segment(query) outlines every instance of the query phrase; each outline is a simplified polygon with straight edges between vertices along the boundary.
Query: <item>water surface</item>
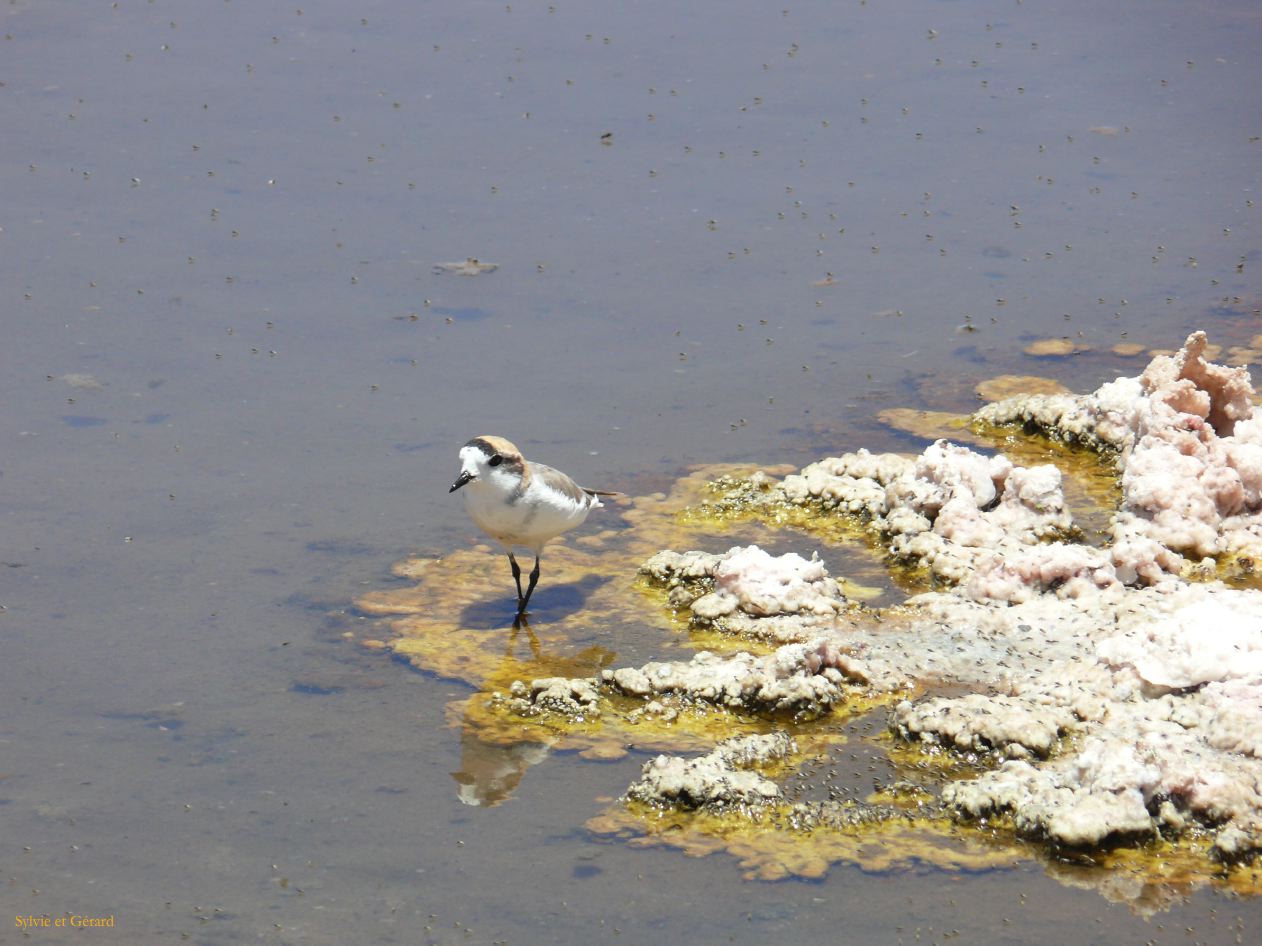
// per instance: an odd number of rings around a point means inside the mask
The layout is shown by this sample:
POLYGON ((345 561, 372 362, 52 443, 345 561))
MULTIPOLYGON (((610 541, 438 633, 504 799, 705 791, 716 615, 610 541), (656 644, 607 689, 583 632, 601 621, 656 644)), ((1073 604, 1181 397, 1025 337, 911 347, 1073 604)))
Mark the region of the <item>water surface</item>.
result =
MULTIPOLYGON (((973 381, 1008 371, 1050 374, 1083 391, 1143 364, 1108 352, 1119 340, 1175 348, 1193 327, 1231 343, 1258 332, 1258 194, 1262 17, 1251 3, 800 3, 304 3, 297 5, 122 0, 112 5, 9 3, 0 14, 0 314, 6 331, 0 351, 0 804, 6 837, 4 924, 23 914, 116 916, 117 926, 81 934, 121 942, 589 942, 617 927, 628 941, 855 942, 970 941, 1251 941, 1262 923, 1262 906, 1212 893, 1172 891, 1154 914, 1041 867, 977 875, 873 874, 839 866, 822 883, 745 883, 733 863, 593 841, 581 826, 633 780, 642 758, 601 765, 563 755, 534 766, 503 805, 472 808, 458 798, 461 745, 443 707, 469 690, 347 645, 355 595, 390 584, 389 565, 410 553, 466 548, 478 538, 448 489, 463 441, 496 432, 592 485, 637 492, 661 488, 690 464, 729 460, 802 463, 843 448, 919 448, 875 420, 885 406, 969 407, 973 381), (1029 340, 1065 334, 1091 350, 1069 360, 1022 356, 1029 340), (433 269, 471 256, 499 267, 473 278, 433 269)), ((633 628, 604 646, 626 662, 651 657, 652 640, 633 628)))

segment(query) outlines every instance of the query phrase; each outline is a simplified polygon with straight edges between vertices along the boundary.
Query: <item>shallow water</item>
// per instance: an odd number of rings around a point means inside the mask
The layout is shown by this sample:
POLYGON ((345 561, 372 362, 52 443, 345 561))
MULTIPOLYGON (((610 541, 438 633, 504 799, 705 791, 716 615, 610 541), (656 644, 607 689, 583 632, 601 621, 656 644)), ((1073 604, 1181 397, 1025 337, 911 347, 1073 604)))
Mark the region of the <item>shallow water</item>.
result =
MULTIPOLYGON (((471 691, 349 646, 355 596, 391 584, 389 565, 411 553, 466 549, 478 539, 448 487, 464 440, 493 431, 592 485, 645 493, 700 462, 803 463, 843 448, 916 447, 875 420, 883 407, 968 408, 974 381, 1006 372, 1052 375, 1081 391, 1143 364, 1108 352, 1119 340, 1175 348, 1193 327, 1232 343, 1259 332, 1257 176, 1262 17, 1250 3, 1061 3, 634 4, 614 9, 534 3, 260 5, 123 1, 115 5, 9 3, 0 13, 0 316, 7 331, 0 352, 0 807, 5 829, 4 930, 20 915, 115 916, 117 926, 84 934, 124 942, 491 942, 587 942, 617 927, 628 941, 867 941, 1067 941, 1251 942, 1262 923, 1258 902, 1178 890, 1150 917, 1101 897, 1085 875, 1050 876, 1046 865, 973 874, 834 870, 820 883, 749 883, 723 854, 701 860, 594 839, 582 828, 634 779, 642 757, 602 765, 562 754, 532 766, 503 805, 475 809, 457 798, 462 737, 443 720, 447 703, 471 691), (1064 334, 1091 349, 1069 360, 1022 356, 1028 341, 1064 334), (474 278, 433 269, 470 256, 499 266, 474 278)), ((659 639, 630 627, 624 639, 595 641, 628 663, 651 657, 659 639)), ((545 567, 539 609, 562 605, 545 567)), ((49 927, 30 937, 56 943, 69 934, 49 927)))

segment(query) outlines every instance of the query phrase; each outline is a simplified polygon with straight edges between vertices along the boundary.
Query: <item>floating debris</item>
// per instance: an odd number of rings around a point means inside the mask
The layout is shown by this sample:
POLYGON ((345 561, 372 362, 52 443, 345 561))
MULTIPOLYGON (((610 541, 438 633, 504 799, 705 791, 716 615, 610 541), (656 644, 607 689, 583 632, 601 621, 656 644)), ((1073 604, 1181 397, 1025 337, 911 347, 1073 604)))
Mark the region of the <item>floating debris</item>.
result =
POLYGON ((464 276, 476 276, 492 272, 498 269, 498 264, 483 262, 472 256, 460 262, 437 263, 433 265, 432 271, 439 275, 449 273, 464 276))
POLYGON ((85 390, 92 390, 101 389, 105 386, 91 374, 81 373, 69 373, 61 376, 48 376, 48 380, 58 380, 76 389, 85 390))

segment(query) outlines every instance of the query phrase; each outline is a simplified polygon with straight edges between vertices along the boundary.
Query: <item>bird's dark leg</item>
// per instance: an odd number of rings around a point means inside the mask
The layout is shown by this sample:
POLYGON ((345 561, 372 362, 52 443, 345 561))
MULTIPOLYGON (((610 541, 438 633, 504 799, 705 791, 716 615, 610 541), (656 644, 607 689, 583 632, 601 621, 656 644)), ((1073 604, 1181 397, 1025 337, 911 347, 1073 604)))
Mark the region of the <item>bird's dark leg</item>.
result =
POLYGON ((525 599, 522 594, 521 577, 521 570, 511 551, 508 554, 511 564, 512 572, 516 584, 518 597, 518 614, 524 613, 525 603, 525 599))
POLYGON ((525 615, 527 605, 539 578, 540 572, 540 566, 539 557, 536 556, 534 567, 530 573, 528 587, 524 598, 520 599, 519 604, 518 615, 525 615))

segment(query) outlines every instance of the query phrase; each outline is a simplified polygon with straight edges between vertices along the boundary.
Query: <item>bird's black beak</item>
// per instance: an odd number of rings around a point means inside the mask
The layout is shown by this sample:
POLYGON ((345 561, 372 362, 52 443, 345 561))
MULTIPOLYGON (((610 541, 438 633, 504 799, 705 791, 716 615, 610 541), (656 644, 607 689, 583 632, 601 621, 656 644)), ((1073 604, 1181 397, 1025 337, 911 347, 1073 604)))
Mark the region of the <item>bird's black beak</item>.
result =
POLYGON ((449 492, 453 492, 465 485, 473 478, 473 475, 466 471, 462 471, 459 476, 450 488, 449 492))

